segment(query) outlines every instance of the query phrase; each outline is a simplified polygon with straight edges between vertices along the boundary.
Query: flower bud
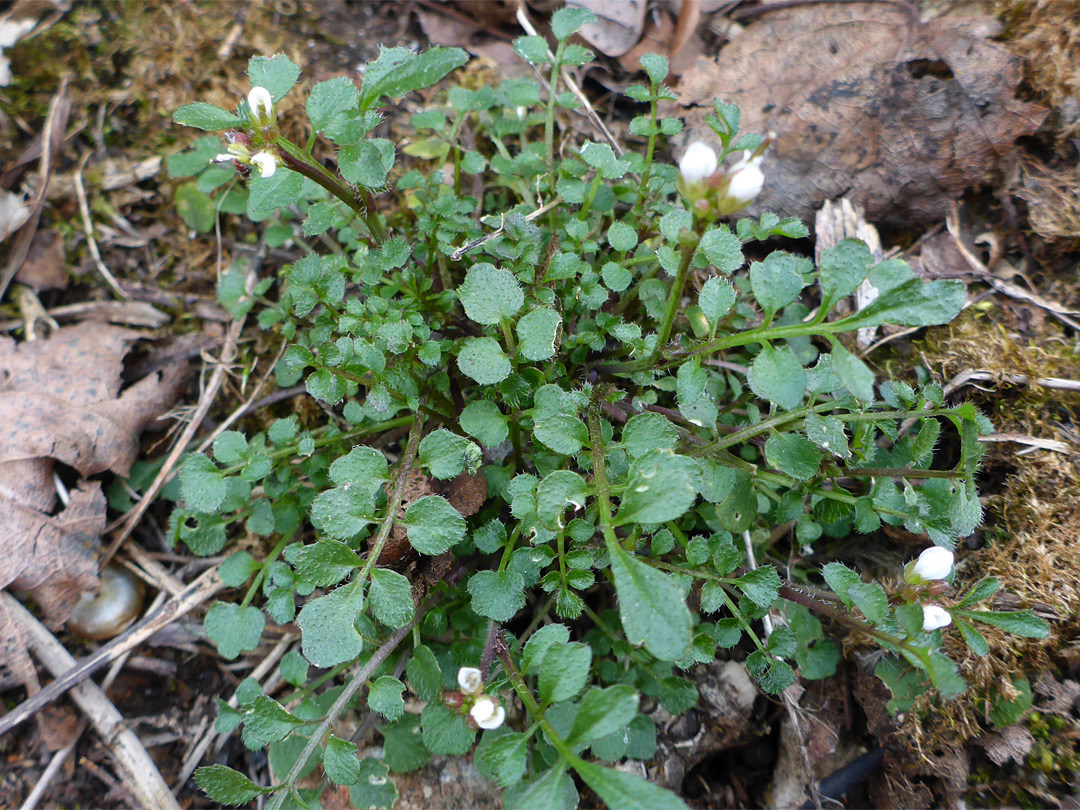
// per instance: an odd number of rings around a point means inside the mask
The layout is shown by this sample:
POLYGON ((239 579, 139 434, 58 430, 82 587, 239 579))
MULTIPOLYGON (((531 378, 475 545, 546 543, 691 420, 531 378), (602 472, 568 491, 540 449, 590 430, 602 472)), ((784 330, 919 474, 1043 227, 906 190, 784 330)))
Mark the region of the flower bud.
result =
POLYGON ((764 183, 764 175, 760 167, 764 155, 751 156, 750 152, 746 151, 743 158, 730 169, 730 179, 727 194, 739 207, 745 206, 759 195, 764 183))
POLYGON ((684 182, 688 184, 697 183, 714 174, 718 166, 718 160, 715 151, 702 141, 694 141, 687 149, 679 163, 680 174, 684 182))
POLYGON ((918 558, 910 567, 907 579, 917 584, 921 584, 930 581, 946 579, 951 572, 954 564, 954 556, 952 552, 942 547, 934 546, 923 551, 918 558))
POLYGON ((494 729, 502 725, 505 718, 505 709, 491 697, 484 695, 477 700, 470 712, 470 716, 481 729, 494 729))
POLYGON ((462 709, 465 704, 465 700, 466 696, 462 692, 454 690, 443 691, 442 701, 444 705, 449 708, 456 711, 462 709))
POLYGON ((254 122, 264 127, 273 120, 273 103, 271 94, 267 89, 259 86, 254 86, 248 94, 247 100, 254 122))
POLYGON ((946 627, 952 623, 952 618, 948 611, 937 605, 923 605, 923 628, 925 632, 931 632, 938 629, 946 627))
POLYGON ((457 681, 463 693, 470 694, 477 694, 482 690, 483 682, 481 671, 479 669, 471 667, 461 667, 457 675, 457 681))

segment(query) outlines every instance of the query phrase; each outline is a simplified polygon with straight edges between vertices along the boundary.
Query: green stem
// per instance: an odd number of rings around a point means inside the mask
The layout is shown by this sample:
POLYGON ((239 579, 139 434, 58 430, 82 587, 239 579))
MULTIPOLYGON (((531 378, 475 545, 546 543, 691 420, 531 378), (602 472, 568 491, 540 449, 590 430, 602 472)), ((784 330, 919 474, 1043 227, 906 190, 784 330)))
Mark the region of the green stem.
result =
POLYGON ((269 567, 278 557, 293 536, 293 531, 283 536, 282 536, 271 552, 263 562, 259 571, 248 590, 241 604, 241 608, 246 608, 251 602, 265 578, 269 567))
POLYGON ((371 235, 377 243, 384 243, 388 237, 373 207, 371 195, 363 187, 357 186, 354 194, 324 168, 320 164, 307 162, 302 151, 283 138, 279 138, 278 143, 282 148, 280 155, 286 167, 312 180, 354 210, 365 222, 371 235))
POLYGON ((387 511, 375 540, 371 546, 366 562, 357 579, 361 587, 370 574, 380 555, 392 529, 403 499, 409 470, 417 452, 422 432, 422 420, 418 418, 414 421, 405 450, 402 456, 393 491, 387 502, 387 511))
POLYGON ((561 74, 560 67, 565 48, 565 40, 558 44, 550 70, 548 101, 545 118, 545 146, 547 167, 549 176, 553 186, 554 182, 554 117, 555 103, 558 92, 558 86, 561 74))
POLYGON ((280 810, 295 783, 300 777, 310 758, 323 742, 333 724, 372 675, 412 630, 435 602, 430 601, 418 608, 412 622, 394 632, 372 655, 364 665, 349 682, 332 705, 327 714, 311 736, 282 783, 284 789, 276 793, 267 805, 268 810, 280 810))
POLYGON ((657 109, 656 86, 653 84, 650 102, 651 127, 648 141, 644 172, 640 183, 638 197, 633 209, 640 211, 646 195, 654 154, 658 127, 657 122, 657 109))
POLYGON ((594 405, 589 409, 588 422, 593 463, 593 482, 596 493, 601 527, 605 541, 609 548, 618 545, 618 539, 614 532, 609 490, 609 486, 606 475, 606 465, 604 457, 604 446, 600 426, 599 407, 594 405))
POLYGON ((613 365, 605 368, 607 372, 622 373, 650 369, 656 365, 671 334, 672 328, 680 305, 685 284, 693 258, 702 236, 695 231, 683 231, 679 239, 682 250, 679 267, 672 285, 654 349, 648 357, 635 361, 613 365))

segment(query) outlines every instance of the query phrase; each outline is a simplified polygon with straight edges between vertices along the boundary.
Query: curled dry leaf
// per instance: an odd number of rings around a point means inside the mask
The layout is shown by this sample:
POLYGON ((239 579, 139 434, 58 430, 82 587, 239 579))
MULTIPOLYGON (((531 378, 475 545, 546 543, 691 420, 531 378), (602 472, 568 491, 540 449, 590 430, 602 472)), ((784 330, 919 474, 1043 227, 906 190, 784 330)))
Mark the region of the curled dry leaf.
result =
POLYGON ((946 211, 946 199, 979 182, 1019 136, 1032 134, 1047 116, 1044 108, 1015 98, 1022 62, 1004 46, 990 40, 1000 25, 988 17, 942 17, 923 23, 898 6, 870 3, 791 7, 767 14, 721 51, 717 61, 702 58, 680 83, 680 102, 668 114, 684 113, 688 120, 686 140, 714 139, 704 120, 715 96, 742 108, 742 132, 776 131, 779 137, 766 163, 766 187, 747 214, 770 210, 808 220, 823 201, 844 195, 865 208, 868 220, 907 226, 938 220, 946 211))
POLYGON ((596 20, 584 26, 580 32, 581 37, 600 52, 608 56, 620 56, 628 52, 640 40, 644 30, 647 5, 646 0, 568 0, 567 5, 587 9, 596 15, 596 20))
POLYGON ((106 503, 98 482, 82 481, 70 494, 70 502, 57 513, 53 473, 54 461, 61 461, 87 476, 107 470, 125 476, 137 454, 139 434, 148 422, 170 406, 179 393, 184 371, 179 365, 146 378, 120 393, 123 356, 139 333, 93 322, 58 330, 50 339, 17 345, 11 339, 0 339, 0 550, 6 563, 0 568, 0 587, 32 594, 54 628, 64 622, 81 593, 97 585, 97 541, 106 523, 106 503))

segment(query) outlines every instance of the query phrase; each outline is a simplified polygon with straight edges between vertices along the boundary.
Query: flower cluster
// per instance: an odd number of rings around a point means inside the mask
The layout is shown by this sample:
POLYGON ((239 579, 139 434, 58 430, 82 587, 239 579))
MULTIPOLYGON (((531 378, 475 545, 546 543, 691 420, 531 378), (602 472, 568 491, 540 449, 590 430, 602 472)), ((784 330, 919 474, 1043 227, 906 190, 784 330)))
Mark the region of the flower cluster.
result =
POLYGON ((696 216, 712 219, 739 211, 755 199, 761 193, 765 178, 761 166, 765 151, 772 139, 771 135, 754 152, 744 151, 741 159, 724 171, 719 171, 719 162, 715 150, 700 140, 690 144, 679 163, 680 177, 680 189, 696 216))
POLYGON ((460 703, 455 695, 452 703, 467 708, 469 717, 480 729, 496 729, 505 721, 505 710, 497 699, 483 693, 483 676, 479 669, 472 667, 460 667, 457 678, 460 689, 460 703))
MULTIPOLYGON (((954 554, 947 549, 935 546, 923 551, 917 560, 908 564, 905 570, 905 578, 909 585, 932 594, 940 592, 945 586, 944 582, 951 574, 954 563, 954 554)), ((936 604, 923 604, 923 630, 929 632, 949 626, 953 619, 947 610, 936 604)))
MULTIPOLYGON (((243 132, 231 132, 226 134, 227 147, 225 152, 216 156, 212 162, 233 162, 237 169, 254 166, 263 178, 271 177, 277 169, 278 156, 266 147, 252 153, 251 148, 253 144, 251 136, 243 132)), ((252 88, 248 95, 247 102, 250 113, 250 123, 259 130, 273 129, 276 120, 271 93, 264 88, 256 86, 252 88)), ((266 137, 259 137, 259 141, 265 141, 266 137)))

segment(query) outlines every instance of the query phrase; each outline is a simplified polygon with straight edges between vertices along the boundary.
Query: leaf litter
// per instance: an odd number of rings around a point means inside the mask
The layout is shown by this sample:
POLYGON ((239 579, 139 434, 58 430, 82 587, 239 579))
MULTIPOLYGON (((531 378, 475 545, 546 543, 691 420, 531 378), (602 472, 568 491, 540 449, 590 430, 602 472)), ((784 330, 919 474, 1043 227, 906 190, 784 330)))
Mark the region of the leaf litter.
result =
MULTIPOLYGON (((63 625, 82 593, 97 587, 99 539, 106 525, 106 501, 99 482, 86 479, 105 470, 125 477, 137 456, 141 431, 175 402, 185 381, 186 366, 178 363, 151 374, 121 392, 123 360, 133 342, 144 334, 92 321, 55 331, 48 339, 19 343, 0 336, 0 550, 6 563, 0 569, 0 587, 32 596, 52 629, 63 625), (82 478, 57 510, 56 461, 75 469, 82 478)), ((17 624, 0 608, 0 656, 33 693, 38 685, 17 624)))

